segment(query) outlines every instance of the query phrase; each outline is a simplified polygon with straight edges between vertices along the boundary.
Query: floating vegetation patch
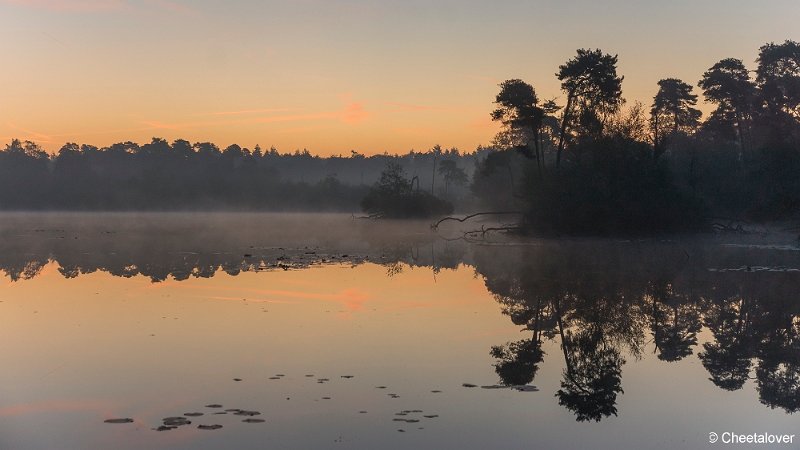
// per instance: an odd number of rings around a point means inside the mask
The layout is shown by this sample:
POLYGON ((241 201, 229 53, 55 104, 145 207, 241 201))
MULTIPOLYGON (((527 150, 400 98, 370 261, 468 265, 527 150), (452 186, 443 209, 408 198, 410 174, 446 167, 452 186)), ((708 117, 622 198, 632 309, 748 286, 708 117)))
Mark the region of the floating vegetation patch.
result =
POLYGON ((131 423, 135 421, 131 418, 114 418, 112 419, 108 419, 104 420, 104 423, 118 424, 127 423, 131 423))
POLYGON ((539 391, 539 388, 535 386, 531 385, 519 385, 511 387, 514 389, 521 392, 535 392, 539 391))
POLYGON ((800 247, 792 245, 766 244, 721 244, 722 247, 736 248, 753 249, 767 250, 788 251, 800 251, 800 247))
POLYGON ((782 266, 743 266, 735 268, 709 268, 708 271, 713 272, 800 272, 800 268, 793 268, 782 266))

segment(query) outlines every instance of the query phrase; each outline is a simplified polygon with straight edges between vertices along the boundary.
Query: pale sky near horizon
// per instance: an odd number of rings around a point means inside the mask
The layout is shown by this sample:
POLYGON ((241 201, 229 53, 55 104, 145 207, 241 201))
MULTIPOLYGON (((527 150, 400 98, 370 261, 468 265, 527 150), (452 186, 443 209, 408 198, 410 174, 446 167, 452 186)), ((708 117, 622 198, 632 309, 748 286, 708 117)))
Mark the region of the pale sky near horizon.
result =
POLYGON ((772 41, 799 40, 800 0, 590 1, 360 0, 226 1, 194 0, 0 0, 0 145, 14 138, 34 140, 52 152, 68 141, 102 146, 125 140, 148 142, 152 136, 229 145, 276 147, 283 152, 306 148, 316 155, 349 154, 351 149, 367 154, 426 150, 436 144, 472 152, 478 144, 488 144, 498 128, 488 119, 499 81, 518 77, 534 85, 540 98, 563 101, 554 72, 580 48, 598 48, 619 56, 619 74, 624 75, 623 94, 629 102, 638 100, 649 106, 659 78, 676 77, 695 85, 705 70, 723 57, 740 58, 753 70, 759 46, 772 41))

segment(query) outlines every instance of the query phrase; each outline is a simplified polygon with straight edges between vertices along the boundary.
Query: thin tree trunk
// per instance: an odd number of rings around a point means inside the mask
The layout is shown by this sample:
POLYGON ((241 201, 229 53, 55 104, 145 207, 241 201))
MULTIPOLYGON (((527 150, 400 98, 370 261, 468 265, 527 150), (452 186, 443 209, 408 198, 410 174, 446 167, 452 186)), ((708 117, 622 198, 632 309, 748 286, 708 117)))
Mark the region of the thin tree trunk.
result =
POLYGON ((537 166, 539 176, 541 177, 542 171, 542 167, 540 151, 540 142, 539 133, 535 131, 534 136, 534 143, 537 166))
POLYGON ((432 184, 431 195, 435 195, 434 189, 435 185, 436 167, 436 161, 437 153, 434 149, 433 156, 433 167, 432 180, 432 184))
POLYGON ((655 113, 653 118, 654 122, 653 128, 654 138, 654 160, 657 160, 660 156, 662 154, 660 146, 661 143, 659 137, 659 132, 658 113, 655 113))
POLYGON ((573 95, 571 92, 568 96, 567 103, 564 110, 560 132, 559 141, 557 152, 556 161, 556 171, 560 168, 561 155, 564 147, 565 141, 565 136, 568 124, 569 116, 571 112, 572 105, 573 99, 573 95))

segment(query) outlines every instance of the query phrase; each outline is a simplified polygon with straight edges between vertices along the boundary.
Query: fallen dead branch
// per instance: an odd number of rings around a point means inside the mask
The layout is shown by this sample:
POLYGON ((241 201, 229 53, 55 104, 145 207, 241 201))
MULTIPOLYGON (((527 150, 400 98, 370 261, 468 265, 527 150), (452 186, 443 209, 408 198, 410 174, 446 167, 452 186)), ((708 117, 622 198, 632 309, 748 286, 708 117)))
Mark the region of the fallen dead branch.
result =
POLYGON ((481 212, 475 213, 465 216, 461 218, 450 216, 443 218, 431 225, 431 229, 437 230, 440 224, 446 221, 451 221, 464 222, 472 218, 480 216, 505 215, 523 215, 525 212, 517 211, 501 211, 497 212, 481 212))

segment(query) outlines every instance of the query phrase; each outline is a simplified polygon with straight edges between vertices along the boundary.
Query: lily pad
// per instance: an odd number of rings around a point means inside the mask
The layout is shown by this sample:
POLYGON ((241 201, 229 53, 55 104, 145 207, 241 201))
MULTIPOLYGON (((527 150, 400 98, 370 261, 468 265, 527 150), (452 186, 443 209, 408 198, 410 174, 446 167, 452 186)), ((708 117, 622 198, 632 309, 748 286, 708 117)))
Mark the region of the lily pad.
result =
POLYGON ((242 420, 242 422, 247 423, 264 423, 265 421, 264 419, 252 418, 249 418, 242 420))
POLYGON ((534 392, 539 391, 539 388, 535 386, 531 385, 521 385, 519 386, 515 386, 514 389, 521 392, 534 392))
POLYGON ((211 425, 198 425, 198 429, 207 430, 214 430, 222 428, 223 426, 218 424, 215 424, 211 425))
POLYGON ((108 419, 104 420, 104 423, 120 424, 123 423, 131 423, 135 421, 131 418, 115 418, 113 419, 108 419))

